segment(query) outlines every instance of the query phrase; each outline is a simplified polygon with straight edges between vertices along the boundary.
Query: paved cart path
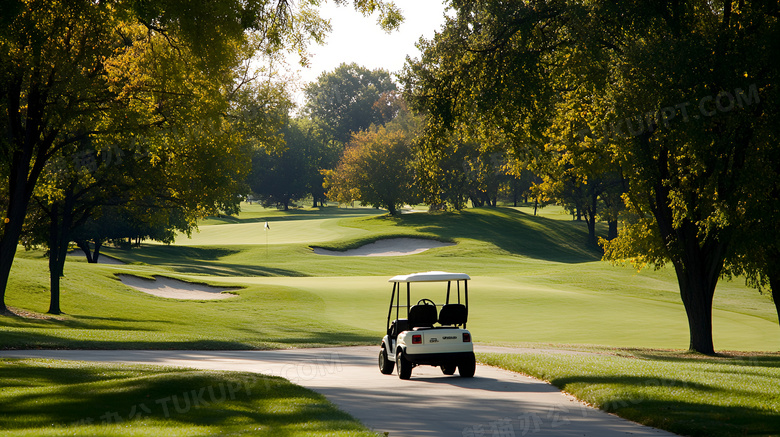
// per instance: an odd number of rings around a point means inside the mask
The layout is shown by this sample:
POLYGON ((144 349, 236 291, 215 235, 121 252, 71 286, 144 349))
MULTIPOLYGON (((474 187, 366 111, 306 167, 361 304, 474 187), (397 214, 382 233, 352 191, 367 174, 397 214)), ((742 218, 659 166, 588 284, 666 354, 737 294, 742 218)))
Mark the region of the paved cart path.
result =
MULTIPOLYGON (((515 373, 479 364, 474 379, 443 375, 438 368, 423 366, 414 369, 411 380, 402 381, 395 375, 381 375, 376 364, 378 347, 341 347, 336 348, 263 351, 129 351, 56 350, 0 351, 0 357, 25 357, 152 364, 189 367, 202 369, 245 371, 285 377, 295 383, 317 391, 376 431, 389 433, 390 437, 451 436, 519 437, 524 436, 585 436, 602 437, 625 436, 674 436, 669 433, 637 424, 586 406, 547 383, 515 373)), ((500 348, 477 347, 477 351, 499 352, 500 348)), ((268 382, 260 377, 255 383, 268 382)))

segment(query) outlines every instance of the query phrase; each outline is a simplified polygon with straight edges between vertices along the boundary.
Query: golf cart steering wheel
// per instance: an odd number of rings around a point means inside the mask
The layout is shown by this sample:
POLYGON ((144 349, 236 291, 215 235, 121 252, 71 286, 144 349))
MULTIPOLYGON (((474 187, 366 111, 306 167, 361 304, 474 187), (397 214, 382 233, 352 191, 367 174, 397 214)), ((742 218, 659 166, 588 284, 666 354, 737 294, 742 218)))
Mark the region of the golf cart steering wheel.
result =
POLYGON ((428 299, 420 299, 417 303, 417 305, 431 305, 436 306, 436 305, 432 300, 428 299))

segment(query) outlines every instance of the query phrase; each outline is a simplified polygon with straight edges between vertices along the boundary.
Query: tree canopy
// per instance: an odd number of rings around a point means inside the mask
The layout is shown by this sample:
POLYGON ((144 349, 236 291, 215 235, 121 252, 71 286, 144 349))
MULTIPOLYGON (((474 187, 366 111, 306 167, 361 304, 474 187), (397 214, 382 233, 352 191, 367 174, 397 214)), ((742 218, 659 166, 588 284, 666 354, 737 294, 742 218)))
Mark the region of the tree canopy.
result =
POLYGON ((500 129, 515 156, 539 159, 555 149, 577 158, 569 161, 589 182, 599 175, 598 160, 616 167, 626 179, 625 211, 618 238, 605 244, 606 258, 660 266, 668 262, 674 265, 689 322, 692 350, 713 354, 711 315, 713 295, 717 281, 736 254, 734 240, 747 231, 743 225, 749 217, 767 217, 754 208, 772 192, 764 181, 766 159, 777 159, 779 61, 774 54, 780 43, 778 2, 688 1, 579 2, 560 0, 533 2, 485 0, 450 2, 455 15, 431 41, 421 41, 422 58, 408 63, 404 80, 410 105, 427 113, 427 136, 467 123, 481 130, 500 129))
MULTIPOLYGON (((296 2, 257 0, 242 1, 224 0, 197 2, 120 0, 101 2, 82 0, 71 1, 13 0, 2 3, 0 18, 0 164, 3 221, 0 231, 0 313, 5 311, 4 298, 8 277, 31 199, 50 162, 82 153, 84 144, 93 144, 97 155, 106 154, 114 144, 131 144, 154 164, 168 161, 167 175, 181 184, 171 194, 202 215, 211 207, 233 210, 236 205, 235 197, 200 197, 211 184, 230 183, 242 160, 227 160, 223 181, 202 176, 215 167, 205 159, 225 150, 225 140, 232 141, 242 134, 242 129, 226 129, 227 118, 234 116, 248 85, 255 81, 248 62, 256 52, 271 57, 285 49, 305 54, 309 41, 320 41, 330 26, 316 14, 317 1, 296 2)), ((382 25, 390 29, 400 23, 401 17, 394 4, 376 0, 353 0, 354 7, 364 13, 379 11, 382 25)), ((268 107, 259 107, 255 115, 269 114, 268 107)))
POLYGON ((395 215, 401 206, 416 199, 414 172, 412 160, 413 152, 407 133, 399 130, 392 130, 381 126, 354 134, 335 170, 325 171, 325 183, 328 197, 341 203, 350 203, 356 200, 364 204, 388 210, 390 214, 395 215))
POLYGON ((385 93, 395 91, 397 87, 386 70, 370 70, 353 63, 351 64, 342 64, 333 71, 320 75, 316 82, 309 84, 305 89, 307 100, 304 110, 311 118, 321 121, 333 138, 342 143, 349 141, 352 133, 367 129, 373 124, 381 124, 387 121, 387 105, 375 105, 385 93))

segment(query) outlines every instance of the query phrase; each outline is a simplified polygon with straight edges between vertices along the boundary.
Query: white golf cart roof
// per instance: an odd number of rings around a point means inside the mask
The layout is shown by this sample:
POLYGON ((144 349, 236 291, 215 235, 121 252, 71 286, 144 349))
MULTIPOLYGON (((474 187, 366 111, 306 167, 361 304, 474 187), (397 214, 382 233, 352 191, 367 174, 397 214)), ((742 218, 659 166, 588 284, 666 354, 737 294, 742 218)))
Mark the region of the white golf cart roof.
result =
POLYGON ((416 273, 405 275, 398 275, 389 279, 389 282, 427 282, 467 280, 471 279, 467 274, 461 273, 453 273, 437 271, 416 273))

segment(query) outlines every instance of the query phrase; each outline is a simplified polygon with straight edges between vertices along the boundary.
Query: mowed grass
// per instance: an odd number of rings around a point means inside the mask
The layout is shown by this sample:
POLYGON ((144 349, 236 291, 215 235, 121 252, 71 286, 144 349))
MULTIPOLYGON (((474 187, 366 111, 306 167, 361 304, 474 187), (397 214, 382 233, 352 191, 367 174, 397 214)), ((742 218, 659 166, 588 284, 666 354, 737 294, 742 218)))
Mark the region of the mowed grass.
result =
POLYGON ((262 208, 258 204, 250 205, 244 204, 239 217, 227 217, 211 218, 200 223, 199 230, 193 233, 190 239, 183 236, 177 239, 177 245, 198 246, 259 245, 294 244, 298 243, 309 244, 352 238, 367 231, 340 226, 337 219, 377 215, 377 210, 369 208, 327 208, 292 210, 287 212, 262 208), (270 229, 264 228, 267 222, 270 229))
MULTIPOLYGON (((4 347, 163 348, 242 349, 377 343, 385 328, 390 291, 387 279, 397 274, 431 270, 463 271, 472 275, 470 326, 477 341, 498 344, 583 344, 621 347, 686 348, 688 343, 687 323, 674 276, 670 270, 637 272, 629 267, 617 267, 598 260, 599 253, 582 247, 586 234, 584 224, 533 216, 510 208, 472 210, 446 214, 410 214, 399 217, 377 216, 373 210, 359 209, 323 208, 285 213, 269 211, 270 233, 281 227, 273 223, 305 223, 313 219, 330 221, 328 227, 357 237, 318 244, 342 250, 380 237, 413 236, 457 242, 455 246, 434 249, 418 255, 399 257, 334 257, 315 255, 308 244, 210 245, 150 245, 129 251, 107 250, 110 254, 135 264, 120 266, 90 265, 81 261, 67 263, 62 306, 66 314, 60 320, 0 319, 1 343, 4 347), (179 301, 142 294, 119 283, 114 275, 122 273, 146 276, 161 274, 191 281, 245 287, 234 292, 239 296, 221 301, 179 301)), ((716 349, 725 350, 777 350, 780 343, 776 314, 769 298, 736 282, 723 282, 716 293, 714 327, 716 349)), ((13 306, 43 313, 48 306, 48 279, 41 253, 22 252, 17 262, 7 301, 13 306)), ((267 217, 255 210, 248 218, 219 219, 201 229, 262 225, 267 217)), ((435 300, 443 300, 443 287, 431 291, 435 300)), ((233 228, 231 238, 238 239, 243 232, 233 228)), ((419 297, 430 297, 421 288, 419 297)))
POLYGON ((347 414, 340 411, 321 395, 293 384, 283 378, 247 373, 179 369, 150 366, 28 359, 0 359, 0 379, 4 382, 0 394, 0 428, 3 436, 150 436, 254 435, 259 436, 376 436, 347 414))
POLYGON ((755 354, 709 357, 683 353, 646 350, 623 350, 610 353, 593 353, 477 354, 481 362, 530 375, 550 382, 557 387, 601 409, 640 423, 688 436, 715 437, 724 436, 776 436, 780 430, 780 354, 755 354))
MULTIPOLYGON (((390 290, 387 279, 397 274, 431 270, 462 271, 471 274, 469 327, 476 342, 549 348, 570 348, 600 353, 588 355, 539 353, 516 356, 480 356, 483 361, 546 379, 588 402, 634 420, 689 435, 774 435, 777 428, 778 357, 769 353, 746 359, 700 359, 677 352, 631 351, 616 348, 687 349, 687 322, 672 269, 639 272, 600 261, 599 251, 585 248, 585 224, 569 221, 559 210, 532 217, 525 208, 474 209, 458 213, 411 214, 391 218, 366 209, 326 208, 280 212, 253 207, 239 217, 210 219, 201 226, 201 233, 170 246, 149 244, 129 251, 108 248, 106 252, 131 264, 123 265, 90 265, 82 260, 69 261, 63 281, 62 316, 46 319, 0 317, 0 348, 248 349, 361 344, 376 344, 384 333, 390 290), (117 280, 117 274, 162 275, 197 282, 240 287, 233 298, 217 301, 183 301, 153 297, 126 287, 117 280), (318 256, 311 251, 313 245, 343 250, 379 239, 400 236, 431 238, 458 244, 411 256, 375 258, 318 256)), ((736 282, 719 283, 714 304, 714 337, 717 350, 750 351, 777 351, 780 338, 775 310, 769 298, 736 282)), ((42 314, 48 306, 48 276, 42 252, 21 252, 16 260, 6 302, 11 306, 42 314)), ((37 435, 52 422, 63 435, 92 408, 87 396, 82 407, 51 421, 47 415, 62 397, 58 393, 53 404, 40 403, 28 413, 38 418, 12 426, 21 435, 37 435)), ((240 414, 229 409, 213 415, 215 423, 181 421, 182 429, 210 435, 214 429, 202 430, 200 426, 233 426, 240 414)), ((137 428, 94 428, 94 424, 79 424, 80 434, 133 435, 137 428)), ((13 403, 38 397, 47 390, 28 383, 29 388, 15 388, 13 403)), ((420 286, 420 296, 443 300, 443 287, 420 286)), ((56 371, 69 364, 29 361, 32 377, 48 365, 56 371)), ((164 419, 149 424, 162 434, 177 435, 164 419)), ((306 422, 317 431, 330 425, 332 416, 306 422)), ((271 435, 297 435, 299 428, 278 426, 271 435)), ((127 415, 138 398, 131 397, 115 408, 127 415)), ((282 394, 273 402, 295 403, 296 395, 282 394)), ((265 426, 273 418, 253 416, 247 421, 265 426)), ((97 366, 95 371, 113 380, 116 371, 97 366)), ((156 392, 167 397, 184 391, 179 388, 156 392)), ((215 375, 206 375, 204 386, 221 380, 215 375)), ((107 393, 118 391, 105 379, 107 393)), ((140 373, 126 380, 145 380, 140 373)))
MULTIPOLYGON (((320 317, 318 309, 324 304, 320 296, 289 287, 250 287, 232 291, 237 297, 213 301, 186 301, 156 297, 124 286, 116 277, 116 273, 131 273, 142 276, 160 273, 159 269, 147 266, 108 266, 74 262, 68 263, 62 285, 61 304, 65 315, 43 319, 11 317, 0 317, 0 344, 3 348, 174 349, 259 349, 356 344, 365 344, 374 338, 367 330, 352 329, 345 325, 320 317)), ((48 307, 48 276, 43 268, 46 262, 22 257, 17 260, 14 268, 21 273, 12 284, 15 293, 7 295, 7 303, 13 307, 43 313, 48 307)))

